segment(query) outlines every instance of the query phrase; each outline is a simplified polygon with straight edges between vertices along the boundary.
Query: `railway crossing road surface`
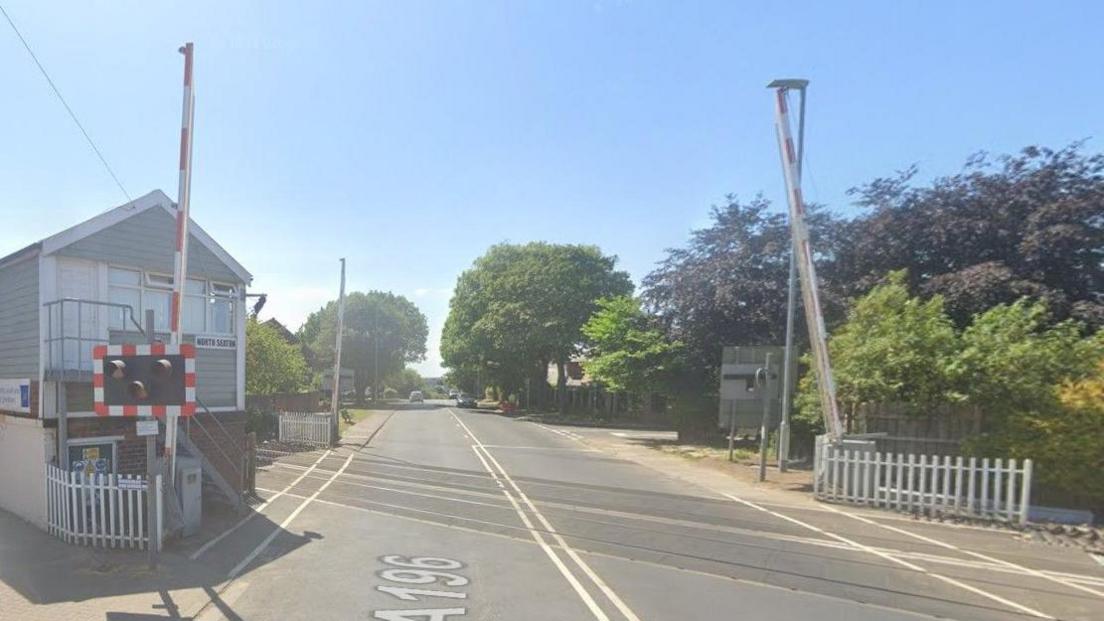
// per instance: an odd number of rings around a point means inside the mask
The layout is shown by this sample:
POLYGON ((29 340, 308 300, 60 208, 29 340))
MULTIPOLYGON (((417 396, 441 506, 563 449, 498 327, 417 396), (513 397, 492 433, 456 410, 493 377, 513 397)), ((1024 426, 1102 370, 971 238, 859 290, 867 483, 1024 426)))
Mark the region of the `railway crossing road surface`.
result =
POLYGON ((1038 545, 1015 541, 1008 533, 928 527, 827 508, 781 507, 743 496, 738 483, 725 490, 706 489, 597 449, 585 441, 588 432, 558 428, 430 402, 374 414, 347 433, 340 448, 285 457, 257 474, 263 519, 248 520, 196 555, 196 562, 227 578, 211 589, 212 601, 196 613, 196 619, 448 621, 490 619, 629 621, 719 619, 897 620, 935 618, 998 620, 1042 618, 1104 619, 1104 569, 1066 549, 1040 554, 1038 545))

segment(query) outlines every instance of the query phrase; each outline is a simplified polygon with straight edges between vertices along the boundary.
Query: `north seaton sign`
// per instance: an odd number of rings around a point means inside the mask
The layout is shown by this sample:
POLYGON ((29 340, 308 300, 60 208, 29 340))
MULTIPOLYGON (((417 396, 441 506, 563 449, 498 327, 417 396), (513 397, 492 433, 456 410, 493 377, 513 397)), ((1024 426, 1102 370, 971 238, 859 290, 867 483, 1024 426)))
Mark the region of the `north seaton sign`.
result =
POLYGON ((195 347, 207 349, 221 349, 232 350, 237 348, 237 341, 236 337, 230 336, 196 335, 194 339, 195 347))

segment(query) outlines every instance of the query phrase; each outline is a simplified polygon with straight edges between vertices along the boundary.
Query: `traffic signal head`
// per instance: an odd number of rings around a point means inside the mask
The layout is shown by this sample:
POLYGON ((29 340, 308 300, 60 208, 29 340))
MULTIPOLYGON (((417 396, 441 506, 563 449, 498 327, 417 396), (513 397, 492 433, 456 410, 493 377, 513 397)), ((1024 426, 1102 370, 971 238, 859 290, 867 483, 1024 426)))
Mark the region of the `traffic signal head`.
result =
POLYGON ((104 360, 104 368, 112 371, 103 379, 104 403, 108 405, 182 405, 185 399, 184 360, 180 355, 134 355, 117 357, 107 356, 104 360))

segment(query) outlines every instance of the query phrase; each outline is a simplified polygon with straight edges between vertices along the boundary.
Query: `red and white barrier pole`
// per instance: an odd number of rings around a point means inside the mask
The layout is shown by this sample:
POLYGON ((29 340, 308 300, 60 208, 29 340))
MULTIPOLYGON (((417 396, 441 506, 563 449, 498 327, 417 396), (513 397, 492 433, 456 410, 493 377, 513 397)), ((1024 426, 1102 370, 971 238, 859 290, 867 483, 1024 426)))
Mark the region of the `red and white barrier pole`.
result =
MULTIPOLYGON (((187 274, 187 259, 189 214, 194 112, 193 67, 194 43, 188 42, 179 49, 185 59, 183 83, 183 104, 179 164, 179 176, 172 297, 170 315, 171 344, 178 345, 182 343, 182 313, 183 295, 187 274)), ((164 455, 168 460, 170 481, 175 482, 177 416, 170 414, 166 416, 166 439, 164 455)))
POLYGON ((836 388, 830 362, 825 324, 819 297, 818 283, 808 229, 805 219, 805 209, 801 189, 798 158, 792 137, 786 95, 788 90, 804 87, 807 82, 803 80, 781 80, 770 83, 769 87, 775 89, 775 121, 789 206, 790 222, 794 256, 800 276, 801 291, 817 376, 819 393, 826 431, 833 441, 839 441, 844 433, 836 399, 836 388))

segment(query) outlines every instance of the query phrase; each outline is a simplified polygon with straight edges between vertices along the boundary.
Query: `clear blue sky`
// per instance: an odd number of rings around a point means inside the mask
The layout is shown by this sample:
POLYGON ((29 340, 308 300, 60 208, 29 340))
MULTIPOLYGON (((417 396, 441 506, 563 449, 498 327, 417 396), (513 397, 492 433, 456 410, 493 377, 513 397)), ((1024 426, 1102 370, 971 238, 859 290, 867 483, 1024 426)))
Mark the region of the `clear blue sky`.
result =
MULTIPOLYGON (((385 289, 410 297, 430 319, 430 354, 420 371, 437 375, 438 339, 454 280, 491 242, 541 240, 599 244, 639 281, 670 246, 680 245, 725 194, 782 196, 767 84, 772 77, 809 77, 807 197, 849 211, 845 189, 916 162, 925 178, 953 172, 974 151, 1006 152, 1031 143, 1058 146, 1086 137, 1097 151, 1104 136, 1102 71, 1104 4, 1097 2, 747 2, 521 1, 296 3, 264 2, 117 2, 59 3, 1 0, 134 197, 157 187, 176 197, 182 62, 175 49, 185 40, 195 41, 197 98, 192 215, 255 275, 254 290, 271 294, 263 316, 275 316, 293 327, 337 292, 337 257, 348 257, 350 289, 385 289)), ((4 21, 0 29, 0 254, 5 254, 124 201, 4 21)))

